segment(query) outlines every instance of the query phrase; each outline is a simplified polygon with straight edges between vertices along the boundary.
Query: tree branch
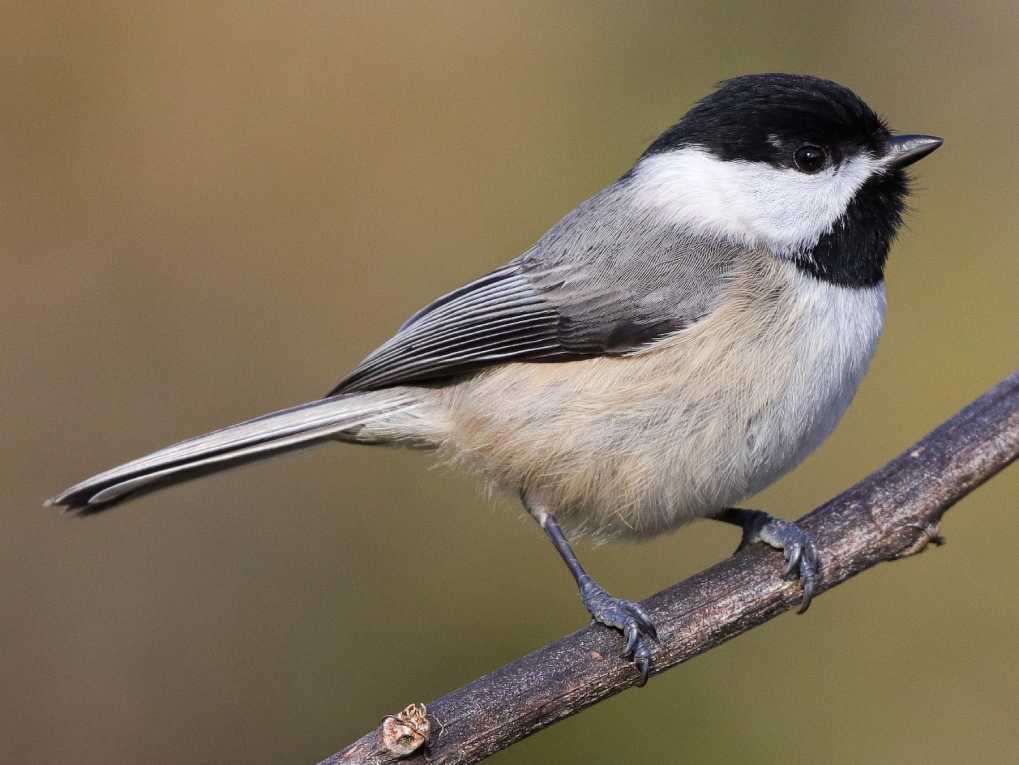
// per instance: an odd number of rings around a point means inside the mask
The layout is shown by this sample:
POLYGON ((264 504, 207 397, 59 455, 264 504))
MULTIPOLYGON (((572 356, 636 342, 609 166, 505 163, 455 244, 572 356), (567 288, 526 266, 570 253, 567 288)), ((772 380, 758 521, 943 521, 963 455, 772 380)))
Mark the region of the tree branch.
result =
MULTIPOLYGON (((1019 456, 1019 374, 1018 370, 945 423, 870 476, 798 521, 815 536, 824 566, 820 593, 883 561, 888 561, 921 552, 930 542, 940 543, 937 526, 944 511, 1019 456)), ((404 762, 466 765, 480 760, 545 727, 634 685, 638 676, 631 663, 620 658, 620 634, 603 626, 591 626, 550 644, 429 704, 424 718, 420 706, 387 718, 384 724, 319 765, 357 763, 385 764, 418 747, 404 762)), ((781 614, 799 601, 800 585, 780 579, 781 554, 756 546, 643 601, 657 625, 661 641, 653 656, 655 675, 781 614)))

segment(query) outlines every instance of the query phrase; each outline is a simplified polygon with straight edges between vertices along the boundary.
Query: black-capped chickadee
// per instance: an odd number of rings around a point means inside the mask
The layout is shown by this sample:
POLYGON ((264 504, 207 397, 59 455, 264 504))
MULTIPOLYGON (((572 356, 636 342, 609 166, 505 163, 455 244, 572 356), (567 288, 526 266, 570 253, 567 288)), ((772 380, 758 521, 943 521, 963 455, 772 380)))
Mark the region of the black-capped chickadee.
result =
POLYGON ((324 398, 184 441, 81 482, 48 501, 86 515, 159 487, 327 440, 435 449, 500 490, 516 493, 543 528, 576 579, 583 602, 595 619, 622 631, 643 683, 650 668, 650 640, 657 637, 651 620, 639 605, 611 596, 584 572, 565 536, 650 537, 697 517, 714 518, 743 527, 743 544, 760 541, 785 551, 787 571, 803 581, 802 611, 809 604, 821 568, 811 538, 793 523, 731 505, 767 486, 804 459, 832 432, 856 391, 875 349, 885 311, 883 268, 903 211, 908 185, 904 168, 937 149, 942 139, 924 135, 892 135, 879 117, 849 89, 830 81, 799 75, 763 74, 728 79, 653 142, 627 173, 569 213, 521 256, 421 309, 324 398))

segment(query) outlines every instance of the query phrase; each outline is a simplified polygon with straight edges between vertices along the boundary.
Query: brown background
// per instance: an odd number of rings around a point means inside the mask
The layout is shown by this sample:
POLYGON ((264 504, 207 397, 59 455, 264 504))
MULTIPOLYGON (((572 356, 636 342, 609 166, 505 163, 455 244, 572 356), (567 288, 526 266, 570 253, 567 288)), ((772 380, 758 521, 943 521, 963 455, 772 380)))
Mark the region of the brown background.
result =
MULTIPOLYGON (((0 760, 7 762, 311 762, 413 700, 428 700, 586 622, 573 586, 551 548, 509 502, 493 509, 463 477, 431 469, 422 455, 335 446, 190 484, 87 521, 69 521, 39 507, 42 499, 81 477, 177 439, 319 395, 422 303, 516 255, 574 204, 626 170, 645 145, 720 78, 748 71, 797 70, 831 77, 852 86, 901 130, 940 133, 946 147, 918 166, 913 211, 890 264, 888 324, 873 369, 842 426, 819 454, 753 503, 792 518, 869 472, 1016 366, 1019 268, 1016 5, 1005 0, 980 4, 839 3, 428 3, 0 3, 0 218, 3 432, 0 460, 0 760)), ((807 618, 786 617, 511 749, 495 762, 1011 763, 1019 759, 1016 564, 1016 467, 953 510, 946 524, 947 548, 872 572, 818 601, 807 618)), ((589 568, 615 593, 640 598, 723 557, 736 542, 736 532, 705 523, 642 546, 580 547, 589 568)))

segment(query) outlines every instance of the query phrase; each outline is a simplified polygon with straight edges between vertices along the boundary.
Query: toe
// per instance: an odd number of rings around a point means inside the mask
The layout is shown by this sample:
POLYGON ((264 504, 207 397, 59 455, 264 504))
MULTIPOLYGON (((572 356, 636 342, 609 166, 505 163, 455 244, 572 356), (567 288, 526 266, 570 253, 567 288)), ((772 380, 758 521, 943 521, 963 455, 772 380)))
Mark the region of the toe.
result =
POLYGON ((627 618, 622 627, 626 641, 622 656, 628 658, 636 656, 637 646, 645 643, 644 638, 650 638, 657 642, 659 640, 657 630, 646 611, 636 603, 624 602, 623 607, 627 614, 627 618))
POLYGON ((628 603, 628 610, 631 614, 642 632, 657 641, 659 640, 657 630, 649 615, 643 607, 636 603, 628 603))

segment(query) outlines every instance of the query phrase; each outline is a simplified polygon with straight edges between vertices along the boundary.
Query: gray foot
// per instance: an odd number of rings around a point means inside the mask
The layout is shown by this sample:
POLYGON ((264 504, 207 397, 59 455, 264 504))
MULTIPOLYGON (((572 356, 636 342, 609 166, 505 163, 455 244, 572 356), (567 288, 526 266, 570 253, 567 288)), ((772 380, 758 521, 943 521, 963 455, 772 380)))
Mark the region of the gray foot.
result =
POLYGON ((815 593, 820 573, 820 561, 815 542, 810 534, 794 523, 785 521, 760 511, 743 511, 742 521, 743 535, 736 553, 753 543, 762 542, 774 548, 784 551, 786 563, 783 579, 798 579, 802 582, 803 596, 798 613, 805 613, 815 593))
POLYGON ((596 621, 622 631, 627 641, 622 654, 623 658, 632 658, 640 674, 639 687, 646 683, 651 666, 651 653, 648 639, 658 640, 657 631, 646 611, 637 603, 611 596, 602 587, 585 575, 580 583, 580 592, 583 603, 596 621))

